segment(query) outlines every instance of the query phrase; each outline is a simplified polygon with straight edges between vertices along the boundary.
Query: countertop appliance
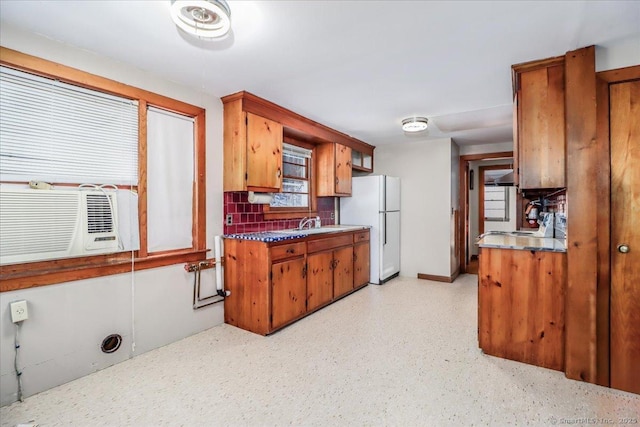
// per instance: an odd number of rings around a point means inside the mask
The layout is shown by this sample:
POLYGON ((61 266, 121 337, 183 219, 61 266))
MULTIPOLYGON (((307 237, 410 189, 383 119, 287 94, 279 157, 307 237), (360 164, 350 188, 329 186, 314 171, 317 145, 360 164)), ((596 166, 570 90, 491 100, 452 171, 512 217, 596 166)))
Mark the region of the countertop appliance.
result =
POLYGON ((351 225, 367 225, 371 227, 370 240, 370 282, 374 284, 382 284, 388 280, 399 275, 400 267, 400 178, 381 175, 370 175, 352 178, 352 196, 340 198, 340 224, 351 225))

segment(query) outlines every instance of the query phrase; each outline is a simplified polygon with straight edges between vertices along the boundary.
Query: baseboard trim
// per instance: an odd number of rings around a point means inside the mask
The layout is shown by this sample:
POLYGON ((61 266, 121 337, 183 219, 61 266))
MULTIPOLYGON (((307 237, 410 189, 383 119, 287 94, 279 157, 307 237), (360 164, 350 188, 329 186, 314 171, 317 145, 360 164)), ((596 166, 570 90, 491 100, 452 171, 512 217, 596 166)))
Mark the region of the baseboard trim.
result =
POLYGON ((451 283, 458 277, 459 273, 459 269, 458 269, 450 276, 444 276, 434 275, 419 273, 417 274, 417 278, 419 279, 435 281, 449 283, 451 283))

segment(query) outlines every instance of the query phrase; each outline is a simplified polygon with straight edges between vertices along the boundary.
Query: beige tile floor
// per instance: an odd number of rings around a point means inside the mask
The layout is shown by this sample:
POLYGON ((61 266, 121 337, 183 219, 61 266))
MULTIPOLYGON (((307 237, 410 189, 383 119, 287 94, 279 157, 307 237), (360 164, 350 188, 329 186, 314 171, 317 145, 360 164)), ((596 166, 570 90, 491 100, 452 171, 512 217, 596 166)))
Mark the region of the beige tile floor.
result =
POLYGON ((484 355, 477 347, 476 328, 477 291, 475 275, 461 275, 453 285, 399 277, 383 286, 371 285, 269 337, 263 337, 226 325, 222 325, 64 385, 0 409, 1 426, 10 426, 31 421, 43 426, 63 425, 68 426, 261 426, 282 425, 355 426, 359 425, 424 426, 598 424, 617 423, 621 417, 640 421, 640 396, 566 379, 562 373, 484 355))

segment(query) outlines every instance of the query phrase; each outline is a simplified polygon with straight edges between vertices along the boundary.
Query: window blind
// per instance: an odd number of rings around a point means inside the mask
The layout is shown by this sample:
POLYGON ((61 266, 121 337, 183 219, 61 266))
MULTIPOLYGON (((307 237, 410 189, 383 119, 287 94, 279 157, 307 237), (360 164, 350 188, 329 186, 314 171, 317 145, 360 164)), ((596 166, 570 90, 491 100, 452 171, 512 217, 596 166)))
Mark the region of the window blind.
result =
POLYGON ((286 155, 299 158, 310 159, 312 155, 312 150, 286 143, 283 143, 283 155, 286 155))
POLYGON ((21 182, 35 180, 62 183, 79 183, 137 185, 138 175, 138 102, 19 71, 3 66, 0 70, 0 180, 21 182))
POLYGON ((148 248, 149 252, 189 248, 193 246, 192 232, 193 204, 193 193, 195 177, 194 164, 194 119, 149 106, 147 122, 147 156, 149 160, 147 166, 147 212, 148 248))

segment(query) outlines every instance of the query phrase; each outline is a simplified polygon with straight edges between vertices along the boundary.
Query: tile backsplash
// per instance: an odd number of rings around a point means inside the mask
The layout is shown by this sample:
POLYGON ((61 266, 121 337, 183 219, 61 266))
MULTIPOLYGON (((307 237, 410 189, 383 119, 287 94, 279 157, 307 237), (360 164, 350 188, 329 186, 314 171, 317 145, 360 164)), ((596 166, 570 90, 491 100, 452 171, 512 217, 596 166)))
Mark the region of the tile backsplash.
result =
MULTIPOLYGON (((224 216, 223 221, 230 214, 232 218, 232 225, 224 225, 224 234, 265 231, 269 231, 293 228, 298 226, 301 217, 297 219, 275 220, 266 220, 264 216, 262 204, 252 204, 248 202, 248 192, 224 192, 224 216)), ((317 202, 318 214, 323 225, 331 225, 335 224, 335 220, 331 218, 334 213, 334 209, 335 197, 318 197, 317 202)))

